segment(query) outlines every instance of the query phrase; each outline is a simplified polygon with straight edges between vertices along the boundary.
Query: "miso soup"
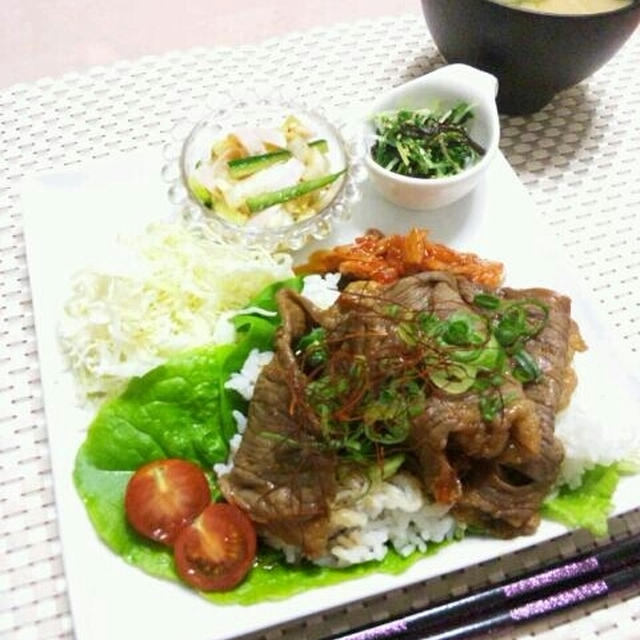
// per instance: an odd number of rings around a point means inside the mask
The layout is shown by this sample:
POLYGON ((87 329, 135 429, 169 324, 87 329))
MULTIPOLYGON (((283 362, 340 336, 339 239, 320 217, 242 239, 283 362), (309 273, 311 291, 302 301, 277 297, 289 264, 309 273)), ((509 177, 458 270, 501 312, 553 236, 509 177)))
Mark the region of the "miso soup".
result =
POLYGON ((570 14, 590 14, 601 13, 616 10, 622 8, 631 4, 632 0, 494 0, 495 2, 520 9, 547 13, 570 14))

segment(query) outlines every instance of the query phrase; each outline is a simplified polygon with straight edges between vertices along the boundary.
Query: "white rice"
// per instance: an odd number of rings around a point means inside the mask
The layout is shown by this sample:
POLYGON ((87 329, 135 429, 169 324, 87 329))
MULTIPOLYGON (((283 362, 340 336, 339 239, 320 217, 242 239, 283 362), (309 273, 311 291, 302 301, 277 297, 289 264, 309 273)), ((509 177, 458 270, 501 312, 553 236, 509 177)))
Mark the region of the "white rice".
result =
POLYGON ((304 278, 301 295, 311 301, 321 309, 326 309, 333 305, 339 296, 338 284, 341 276, 339 273, 328 273, 324 275, 310 275, 304 278))
POLYGON ((261 352, 257 349, 253 349, 249 354, 240 372, 233 373, 229 379, 225 384, 225 388, 237 391, 244 399, 248 401, 252 398, 256 382, 263 367, 270 362, 274 354, 272 351, 261 352))
MULTIPOLYGON (((256 382, 263 367, 270 362, 274 355, 272 351, 261 352, 257 349, 253 349, 245 361, 241 370, 237 373, 233 373, 230 378, 225 384, 225 388, 232 389, 238 392, 245 400, 249 401, 253 395, 256 382)), ((214 465, 213 469, 218 477, 230 472, 233 467, 233 461, 240 444, 247 425, 247 417, 239 411, 233 410, 232 414, 236 423, 237 432, 229 441, 230 449, 229 456, 226 463, 219 463, 214 465)))
POLYGON ((384 558, 390 545, 402 556, 407 556, 416 551, 426 551, 428 542, 440 542, 453 536, 457 527, 455 520, 448 514, 449 506, 431 504, 425 496, 419 480, 408 472, 399 472, 389 479, 376 482, 363 491, 357 480, 358 476, 354 476, 339 489, 335 503, 330 512, 330 535, 328 555, 318 560, 319 564, 334 566, 345 566, 384 558))
POLYGON ((574 488, 580 485, 582 476, 585 471, 597 465, 608 465, 621 460, 633 462, 637 460, 640 447, 640 432, 634 424, 639 407, 630 407, 624 396, 618 397, 619 389, 608 380, 609 373, 607 367, 600 364, 592 353, 590 359, 584 359, 578 354, 576 363, 579 382, 571 398, 570 409, 559 414, 556 421, 555 434, 565 447, 565 457, 561 470, 560 482, 574 488))
POLYGON ((236 433, 229 442, 230 449, 228 458, 226 463, 219 463, 214 465, 213 468, 214 473, 219 477, 228 473, 232 470, 235 456, 240 446, 247 424, 247 417, 239 411, 233 410, 232 414, 235 420, 237 431, 236 433))
MULTIPOLYGON (((402 471, 383 481, 377 481, 364 489, 356 474, 345 480, 339 487, 336 498, 330 509, 328 554, 314 559, 315 563, 323 566, 342 567, 374 560, 382 560, 391 546, 401 555, 406 557, 415 551, 426 551, 429 542, 436 543, 453 538, 458 528, 457 522, 448 514, 449 506, 431 503, 427 500, 419 480, 410 473, 402 471)), ((287 544, 267 533, 264 537, 270 545, 283 551, 288 562, 297 563, 302 557, 299 548, 287 544)))

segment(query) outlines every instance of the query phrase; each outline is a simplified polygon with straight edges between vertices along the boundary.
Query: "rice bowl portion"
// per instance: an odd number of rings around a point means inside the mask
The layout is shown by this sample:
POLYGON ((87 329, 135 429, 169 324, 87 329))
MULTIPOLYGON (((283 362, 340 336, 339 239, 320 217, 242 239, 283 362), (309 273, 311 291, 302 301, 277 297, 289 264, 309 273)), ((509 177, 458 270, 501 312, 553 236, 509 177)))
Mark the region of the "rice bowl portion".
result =
MULTIPOLYGON (((402 556, 407 557, 416 551, 425 552, 429 542, 439 543, 455 537, 458 527, 454 519, 448 515, 448 506, 434 504, 427 499, 417 478, 406 472, 399 472, 387 479, 377 479, 372 482, 356 474, 343 479, 334 503, 330 505, 330 543, 327 554, 313 561, 320 566, 342 567, 374 560, 382 560, 388 551, 390 545, 402 556)), ((239 448, 246 424, 246 417, 238 413, 236 417, 238 424, 238 433, 230 441, 231 454, 228 463, 221 463, 214 466, 215 475, 223 475, 229 473, 233 467, 233 457, 239 448)), ((303 559, 300 550, 265 532, 264 539, 272 547, 283 551, 288 563, 298 563, 303 559)))
MULTIPOLYGON (((332 567, 344 567, 371 561, 382 561, 391 546, 400 556, 407 557, 417 551, 426 552, 429 542, 438 543, 455 538, 458 527, 454 519, 447 514, 448 507, 431 503, 426 497, 420 483, 415 476, 406 472, 398 472, 390 478, 369 483, 363 488, 361 479, 352 476, 339 485, 337 500, 330 505, 330 535, 327 554, 311 560, 317 565, 332 567)), ((289 563, 299 563, 303 558, 298 547, 287 544, 266 532, 264 538, 269 545, 284 552, 285 558, 289 563)))
MULTIPOLYGON (((450 540, 464 533, 467 523, 451 514, 452 505, 436 501, 427 492, 420 477, 401 464, 386 476, 383 471, 359 470, 338 474, 335 490, 327 506, 327 542, 325 552, 315 556, 306 555, 301 547, 284 540, 268 528, 259 527, 260 534, 270 546, 282 550, 288 562, 295 563, 306 557, 318 565, 340 567, 384 558, 390 547, 403 556, 427 549, 428 543, 450 540)), ((638 445, 633 434, 621 434, 611 440, 611 451, 600 445, 585 452, 584 423, 585 411, 578 407, 571 419, 561 415, 559 435, 566 452, 548 492, 552 493, 561 483, 577 487, 585 471, 599 464, 608 464, 624 456, 623 448, 638 445)), ((308 302, 323 310, 331 309, 338 298, 339 274, 328 274, 323 277, 316 275, 306 277, 302 295, 308 302)), ((227 387, 238 391, 249 401, 253 396, 253 391, 263 368, 273 360, 274 352, 251 353, 242 369, 229 380, 227 387)), ((220 477, 230 474, 247 425, 247 416, 236 416, 238 433, 231 442, 231 455, 226 464, 215 465, 214 471, 220 477)), ((578 398, 582 401, 590 394, 579 393, 578 398)))
POLYGON ((440 542, 454 537, 457 527, 455 520, 448 514, 449 506, 435 504, 428 500, 418 479, 408 472, 400 471, 387 479, 373 482, 364 494, 356 481, 350 486, 340 486, 336 503, 331 506, 329 557, 316 560, 321 564, 332 564, 337 557, 336 566, 345 566, 373 560, 382 560, 387 553, 389 544, 401 555, 406 557, 417 551, 426 552, 428 542, 440 542))

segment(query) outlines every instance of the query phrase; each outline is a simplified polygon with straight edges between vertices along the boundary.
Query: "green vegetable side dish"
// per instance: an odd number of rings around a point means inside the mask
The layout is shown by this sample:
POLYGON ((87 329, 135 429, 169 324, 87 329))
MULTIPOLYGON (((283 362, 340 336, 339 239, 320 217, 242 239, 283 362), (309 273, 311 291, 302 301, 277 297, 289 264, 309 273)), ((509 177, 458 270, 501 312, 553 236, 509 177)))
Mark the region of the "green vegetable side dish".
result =
MULTIPOLYGON (((134 378, 120 396, 105 403, 90 426, 86 439, 77 454, 73 476, 76 488, 97 533, 104 543, 127 562, 153 576, 179 582, 171 549, 142 538, 127 523, 124 506, 124 494, 129 479, 140 466, 155 459, 177 457, 197 463, 206 473, 214 499, 220 498, 212 468, 213 464, 227 460, 229 441, 237 429, 231 412, 235 409, 246 412, 247 404, 237 393, 223 387, 231 374, 240 369, 251 349, 271 349, 280 318, 249 314, 233 318, 239 336, 235 344, 202 347, 177 356, 139 378, 134 378)), ((382 561, 374 561, 341 569, 321 567, 306 562, 299 565, 288 565, 280 552, 263 546, 259 550, 255 565, 245 580, 230 592, 200 594, 205 598, 217 604, 248 604, 285 598, 316 587, 329 585, 373 573, 401 573, 418 560, 437 551, 444 544, 431 544, 425 553, 415 553, 405 559, 391 549, 382 561)), ((627 471, 621 463, 606 467, 600 466, 586 473, 582 485, 574 490, 563 488, 543 504, 543 515, 576 526, 584 526, 599 534, 606 530, 606 519, 619 476, 627 471)), ((282 286, 301 291, 301 277, 269 286, 250 304, 271 311, 276 310, 275 294, 282 286)), ((455 325, 460 319, 449 323, 449 339, 456 342, 473 339, 473 323, 455 325)), ((315 332, 303 346, 317 357, 322 357, 323 333, 315 332)), ((392 474, 404 459, 400 457, 387 460, 392 474)))
POLYGON ((407 177, 432 179, 454 176, 474 165, 484 154, 486 150, 471 138, 467 130, 467 125, 473 117, 472 106, 461 101, 451 109, 444 111, 426 108, 413 111, 405 110, 383 112, 374 116, 375 141, 370 150, 372 159, 383 168, 407 177))
POLYGON ((317 137, 311 129, 314 123, 308 124, 291 114, 277 127, 241 127, 232 131, 220 140, 212 141, 209 156, 198 160, 192 167, 187 167, 187 185, 191 195, 205 207, 227 221, 240 226, 246 225, 255 228, 272 228, 285 227, 312 217, 328 206, 335 195, 338 180, 347 170, 340 166, 335 167, 334 154, 327 139, 317 137))

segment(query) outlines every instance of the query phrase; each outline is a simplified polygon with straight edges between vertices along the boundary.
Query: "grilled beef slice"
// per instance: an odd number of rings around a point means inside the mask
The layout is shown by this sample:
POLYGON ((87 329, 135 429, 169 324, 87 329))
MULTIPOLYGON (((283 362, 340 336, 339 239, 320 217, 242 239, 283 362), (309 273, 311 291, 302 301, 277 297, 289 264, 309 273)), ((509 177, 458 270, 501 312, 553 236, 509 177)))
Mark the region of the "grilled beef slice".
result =
POLYGON ((519 300, 536 299, 547 306, 549 313, 548 319, 542 331, 527 342, 526 349, 535 359, 542 372, 539 381, 523 385, 524 394, 534 405, 539 424, 540 444, 539 455, 525 457, 518 448, 510 445, 498 456, 483 466, 474 467, 465 480, 465 493, 453 508, 454 515, 461 520, 480 526, 504 538, 535 531, 539 523, 538 507, 555 482, 563 456, 562 444, 554 437, 555 414, 559 408, 570 362, 569 336, 572 325, 569 298, 545 289, 516 290, 505 289, 499 293, 506 300, 519 300))
POLYGON ((335 494, 334 466, 333 459, 317 446, 313 416, 302 415, 292 407, 292 388, 304 386, 305 380, 295 361, 292 345, 313 326, 330 321, 329 316, 318 311, 308 302, 290 290, 282 290, 276 295, 283 323, 277 334, 274 359, 263 369, 257 382, 249 411, 247 428, 230 473, 220 477, 220 487, 226 499, 248 512, 252 520, 284 542, 297 546, 309 557, 316 557, 326 551, 328 500, 335 494))

